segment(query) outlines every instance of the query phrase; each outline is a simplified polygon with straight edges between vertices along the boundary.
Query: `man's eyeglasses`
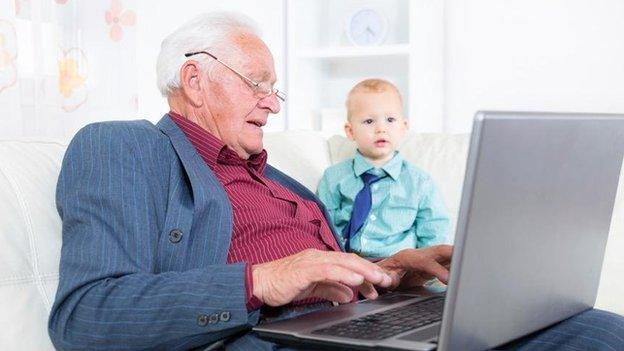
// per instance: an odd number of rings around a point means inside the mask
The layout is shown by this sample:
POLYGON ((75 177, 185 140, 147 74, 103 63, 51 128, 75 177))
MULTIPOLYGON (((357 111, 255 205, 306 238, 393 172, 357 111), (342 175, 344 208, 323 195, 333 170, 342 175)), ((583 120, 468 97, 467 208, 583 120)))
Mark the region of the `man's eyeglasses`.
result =
POLYGON ((186 53, 184 57, 190 57, 199 54, 205 54, 209 56, 226 67, 245 81, 250 84, 250 85, 253 90, 255 95, 259 96, 263 99, 273 94, 282 101, 285 102, 286 98, 286 94, 285 93, 274 88, 268 84, 263 82, 258 82, 242 74, 227 64, 220 60, 212 54, 206 51, 199 51, 195 52, 186 53))

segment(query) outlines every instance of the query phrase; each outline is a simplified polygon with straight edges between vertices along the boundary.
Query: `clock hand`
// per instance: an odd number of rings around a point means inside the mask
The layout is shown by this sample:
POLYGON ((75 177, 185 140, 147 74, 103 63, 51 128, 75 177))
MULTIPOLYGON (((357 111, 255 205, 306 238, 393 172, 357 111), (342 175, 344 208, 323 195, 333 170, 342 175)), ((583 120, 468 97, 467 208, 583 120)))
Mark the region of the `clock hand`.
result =
POLYGON ((370 44, 372 40, 373 34, 372 36, 372 32, 369 26, 366 26, 363 32, 362 31, 363 37, 363 38, 367 44, 370 44))

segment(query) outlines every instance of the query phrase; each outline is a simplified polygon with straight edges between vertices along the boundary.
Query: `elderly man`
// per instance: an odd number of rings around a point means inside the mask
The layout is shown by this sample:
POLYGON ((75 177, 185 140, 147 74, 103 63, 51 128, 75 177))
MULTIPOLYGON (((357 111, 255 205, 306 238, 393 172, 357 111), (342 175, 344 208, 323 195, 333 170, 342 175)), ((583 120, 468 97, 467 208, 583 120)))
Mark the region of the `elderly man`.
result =
POLYGON ((58 349, 189 349, 217 343, 231 349, 271 349, 275 346, 248 333, 265 312, 276 316, 326 307, 330 301, 345 303, 354 299, 355 291, 370 299, 378 296, 374 285, 384 288, 420 284, 434 276, 446 282, 451 246, 440 246, 419 250, 405 250, 376 264, 340 251, 318 199, 300 184, 266 164, 262 129, 270 113, 278 113, 284 94, 272 87, 276 80, 272 56, 247 19, 229 14, 203 15, 180 28, 164 40, 158 62, 158 81, 161 92, 166 96, 171 110, 155 126, 146 121, 112 122, 92 124, 79 131, 68 148, 58 182, 57 205, 64 224, 59 288, 49 321, 50 337, 58 349))

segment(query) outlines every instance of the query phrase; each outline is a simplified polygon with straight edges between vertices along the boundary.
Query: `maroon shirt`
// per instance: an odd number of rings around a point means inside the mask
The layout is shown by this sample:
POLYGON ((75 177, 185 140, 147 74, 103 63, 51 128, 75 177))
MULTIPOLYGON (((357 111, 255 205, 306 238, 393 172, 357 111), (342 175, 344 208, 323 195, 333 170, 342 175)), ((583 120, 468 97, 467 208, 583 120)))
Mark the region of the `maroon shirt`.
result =
MULTIPOLYGON (((253 296, 253 282, 251 272, 251 265, 272 261, 311 248, 327 251, 341 251, 320 209, 314 202, 305 200, 280 184, 267 178, 264 174, 268 154, 264 150, 259 154, 253 155, 247 160, 241 158, 220 140, 196 124, 173 112, 169 112, 172 120, 179 126, 205 162, 215 174, 224 188, 232 205, 233 215, 233 232, 227 259, 227 263, 246 262, 246 276, 247 309, 252 310, 260 307, 261 302, 253 296)), ((319 302, 319 299, 306 299, 299 303, 319 302)))

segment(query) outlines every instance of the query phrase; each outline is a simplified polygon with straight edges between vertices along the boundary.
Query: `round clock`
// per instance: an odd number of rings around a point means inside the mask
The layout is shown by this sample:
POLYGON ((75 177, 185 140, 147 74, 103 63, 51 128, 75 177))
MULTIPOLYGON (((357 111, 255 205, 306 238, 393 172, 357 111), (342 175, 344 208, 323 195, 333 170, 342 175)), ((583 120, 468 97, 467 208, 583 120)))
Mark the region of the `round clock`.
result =
POLYGON ((361 46, 372 45, 379 45, 385 40, 388 27, 388 20, 382 13, 370 8, 360 8, 352 13, 347 20, 346 31, 347 37, 352 44, 361 46))

